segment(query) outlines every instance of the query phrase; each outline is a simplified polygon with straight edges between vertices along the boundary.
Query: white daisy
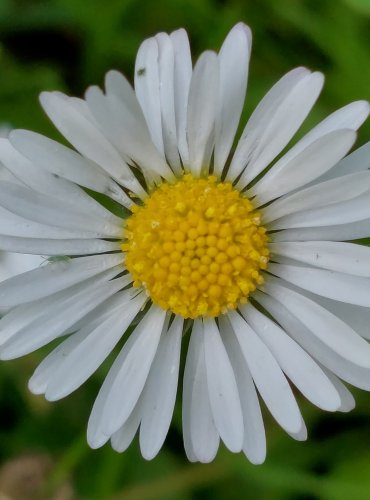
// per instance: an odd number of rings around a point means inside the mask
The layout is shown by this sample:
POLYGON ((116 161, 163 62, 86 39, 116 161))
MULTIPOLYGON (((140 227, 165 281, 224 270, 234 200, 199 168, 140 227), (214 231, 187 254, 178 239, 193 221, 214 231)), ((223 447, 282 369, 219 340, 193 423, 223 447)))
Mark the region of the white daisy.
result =
POLYGON ((110 440, 115 450, 127 449, 139 427, 141 452, 146 459, 153 458, 161 448, 169 427, 176 398, 183 333, 190 336, 183 382, 183 430, 186 453, 191 461, 209 462, 215 457, 221 440, 233 452, 243 451, 252 463, 263 463, 266 451, 265 434, 259 401, 260 397, 281 427, 296 440, 306 439, 306 428, 288 379, 316 406, 329 411, 348 411, 355 405, 352 395, 340 379, 362 389, 370 390, 369 308, 370 304, 370 249, 347 241, 370 235, 370 143, 344 159, 354 143, 357 129, 370 113, 366 101, 354 102, 333 113, 276 160, 303 122, 321 91, 324 76, 304 68, 293 69, 272 88, 255 110, 233 148, 246 91, 252 33, 241 23, 230 31, 219 53, 203 52, 193 69, 186 31, 159 34, 143 42, 136 57, 135 90, 116 70, 106 74, 105 93, 95 86, 88 89, 85 100, 68 97, 58 92, 41 94, 42 107, 76 151, 34 133, 17 129, 0 142, 0 160, 24 184, 0 183, 0 203, 10 214, 1 218, 0 246, 6 250, 68 257, 11 279, 0 285, 0 305, 12 309, 1 321, 1 359, 23 356, 59 337, 67 336, 37 368, 28 385, 33 392, 55 401, 77 389, 100 365, 123 338, 120 350, 95 401, 88 426, 88 442, 95 449, 110 440), (122 216, 116 215, 95 200, 112 199, 122 216))

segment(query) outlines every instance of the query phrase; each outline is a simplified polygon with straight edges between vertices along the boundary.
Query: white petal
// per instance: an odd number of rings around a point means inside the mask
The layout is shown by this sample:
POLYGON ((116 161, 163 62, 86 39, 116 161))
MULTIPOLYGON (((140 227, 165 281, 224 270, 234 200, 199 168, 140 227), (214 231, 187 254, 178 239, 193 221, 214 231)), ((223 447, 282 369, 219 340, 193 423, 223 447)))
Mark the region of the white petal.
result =
POLYGON ((230 167, 228 178, 234 178, 248 165, 239 182, 237 186, 244 187, 256 177, 281 151, 285 147, 301 125, 311 109, 323 86, 323 76, 319 73, 310 73, 306 68, 297 68, 287 74, 271 89, 260 103, 252 115, 243 132, 230 167))
POLYGON ((176 396, 178 380, 183 319, 177 315, 168 331, 162 336, 155 359, 154 359, 143 394, 142 419, 140 429, 140 446, 143 457, 149 460, 155 457, 162 446, 168 431, 172 417, 176 396))
POLYGON ((272 353, 282 369, 290 379, 308 400, 320 408, 329 411, 336 411, 340 405, 340 398, 335 388, 321 369, 309 355, 276 324, 249 304, 238 308, 246 320, 265 343, 272 353))
MULTIPOLYGON (((89 418, 87 432, 87 440, 90 447, 94 449, 101 447, 112 437, 104 432, 103 425, 103 413, 112 385, 118 374, 127 355, 127 349, 122 349, 112 365, 107 375, 95 401, 89 418)), ((132 441, 137 428, 133 424, 140 419, 140 414, 136 413, 139 405, 140 398, 133 411, 128 418, 116 432, 112 436, 119 436, 121 428, 124 428, 124 435, 126 439, 126 434, 125 430, 128 428, 133 431, 128 433, 132 441), (135 416, 131 422, 129 422, 131 416, 135 416), (127 428, 124 426, 127 421, 127 428), (131 429, 133 425, 135 430, 131 429)), ((125 344, 130 343, 131 335, 125 344)), ((125 438, 123 442, 127 442, 125 438)))
POLYGON ((218 60, 216 54, 210 51, 205 51, 199 58, 194 68, 190 87, 187 120, 187 134, 189 150, 189 163, 188 167, 193 175, 199 176, 202 170, 208 171, 210 157, 208 149, 209 141, 213 142, 213 132, 217 107, 217 103, 219 88, 219 69, 218 60))
MULTIPOLYGON (((143 305, 146 299, 145 294, 140 294, 139 296, 128 301, 121 296, 122 304, 122 308, 112 313, 94 329, 71 351, 55 369, 48 383, 45 396, 49 401, 53 401, 63 398, 78 388, 89 378, 107 357, 121 338, 143 305)), ((90 331, 90 325, 86 326, 90 331)))
POLYGON ((49 381, 55 369, 66 356, 89 334, 89 330, 85 328, 76 333, 71 335, 56 348, 48 354, 38 366, 29 381, 28 386, 29 390, 34 394, 40 395, 45 393, 49 381))
MULTIPOLYGON (((183 378, 182 405, 182 425, 184 446, 187 457, 189 461, 194 462, 198 461, 193 448, 191 436, 191 413, 193 393, 193 387, 195 379, 195 374, 197 369, 199 354, 199 347, 201 340, 203 340, 201 333, 203 326, 200 320, 195 320, 190 338, 186 359, 183 378), (194 329, 198 329, 198 334, 194 334, 194 329)), ((209 413, 210 415, 209 400, 208 402, 209 413)), ((219 440, 218 434, 217 439, 219 440)))
MULTIPOLYGON (((98 87, 90 87, 86 93, 86 99, 90 109, 96 118, 100 121, 103 132, 121 153, 126 155, 132 159, 140 166, 142 170, 162 176, 169 180, 173 178, 173 174, 163 158, 159 153, 150 139, 149 132, 144 121, 137 116, 131 113, 128 107, 114 95, 105 96, 98 87)), ((133 187, 134 192, 138 191, 138 183, 132 174, 131 182, 137 182, 133 187)), ((145 194, 144 190, 141 188, 142 194, 145 194)))
POLYGON ((189 156, 186 132, 187 114, 188 98, 192 73, 192 65, 189 41, 185 29, 179 29, 170 34, 173 45, 175 59, 174 72, 174 92, 175 112, 178 148, 183 164, 188 164, 189 156))
POLYGON ((112 71, 108 71, 105 77, 105 89, 108 96, 112 95, 119 99, 120 102, 124 104, 128 111, 136 117, 136 119, 141 121, 142 126, 146 127, 145 119, 141 108, 136 96, 134 89, 124 75, 114 70, 110 70, 112 71))
POLYGON ((343 412, 348 412, 355 408, 355 400, 353 396, 346 386, 342 383, 338 377, 328 370, 323 369, 324 372, 336 389, 340 397, 341 403, 340 408, 339 406, 338 411, 343 412))
POLYGON ((305 291, 304 294, 309 298, 319 300, 321 305, 331 312, 350 326, 357 334, 366 339, 370 340, 370 308, 336 301, 322 297, 318 298, 315 294, 305 291))
POLYGON ((69 297, 63 300, 57 301, 33 321, 21 328, 2 344, 0 356, 1 359, 13 359, 29 353, 48 343, 59 336, 66 332, 68 328, 92 310, 127 284, 127 278, 121 278, 105 283, 99 283, 89 287, 75 294, 71 293, 69 297))
POLYGON ((4 164, 17 178, 22 180, 22 183, 37 192, 55 198, 63 203, 66 207, 71 206, 77 210, 95 214, 99 217, 111 222, 120 224, 121 220, 95 201, 93 198, 88 195, 78 186, 64 179, 57 177, 49 172, 42 169, 35 165, 17 151, 8 140, 0 139, 0 159, 4 164))
POLYGON ((58 143, 39 134, 25 130, 13 130, 10 136, 10 141, 16 149, 35 164, 56 175, 98 192, 105 194, 128 207, 133 203, 128 197, 110 177, 94 162, 83 157, 76 152, 58 143))
POLYGON ((187 354, 184 377, 183 398, 183 403, 182 407, 184 444, 188 458, 192 461, 199 461, 203 463, 207 463, 212 461, 216 455, 219 445, 219 435, 216 429, 213 418, 209 398, 205 360, 203 326, 201 320, 195 320, 187 354))
POLYGON ((45 297, 74 285, 99 273, 117 265, 123 262, 123 254, 115 254, 111 255, 102 255, 65 260, 58 262, 52 262, 43 266, 18 275, 1 283, 0 284, 0 304, 4 307, 13 307, 22 303, 33 301, 45 297))
POLYGON ((351 199, 364 193, 370 189, 370 172, 361 172, 332 179, 301 190, 292 194, 276 200, 263 209, 263 223, 265 224, 287 215, 307 209, 316 208, 351 199))
POLYGON ((112 436, 111 439, 112 448, 116 451, 120 453, 124 452, 130 445, 134 438, 140 424, 141 412, 141 401, 140 398, 132 412, 126 421, 121 428, 116 431, 112 436))
POLYGON ((160 33, 155 36, 158 46, 158 63, 159 85, 162 125, 164 148, 165 155, 170 165, 177 175, 180 175, 182 171, 180 158, 177 145, 177 136, 175 112, 174 77, 175 57, 173 44, 170 36, 165 33, 160 33))
POLYGON ((92 312, 88 314, 80 321, 81 325, 76 327, 72 326, 72 331, 77 332, 70 335, 52 351, 48 355, 39 365, 32 376, 29 382, 29 389, 36 394, 41 394, 45 393, 48 383, 54 372, 63 361, 90 333, 94 329, 107 319, 112 314, 130 300, 136 292, 132 288, 126 291, 119 292, 105 301, 92 312))
POLYGON ((269 248, 272 253, 283 256, 318 267, 331 270, 358 276, 370 276, 370 248, 362 245, 347 243, 327 241, 307 241, 303 242, 290 242, 270 243, 269 248))
POLYGON ((105 434, 111 435, 119 429, 124 423, 131 413, 143 389, 145 383, 156 352, 165 318, 165 311, 153 305, 135 329, 126 343, 123 349, 127 353, 121 366, 111 385, 102 416, 102 429, 105 434))
POLYGON ((250 191, 253 194, 257 195, 256 204, 258 206, 303 186, 318 177, 331 168, 347 153, 354 143, 356 139, 356 133, 349 129, 344 129, 331 132, 321 137, 310 143, 296 155, 290 155, 289 160, 284 156, 280 159, 250 191))
MULTIPOLYGON (((349 104, 331 114, 316 126, 290 149, 276 165, 279 165, 279 169, 283 168, 296 157, 300 155, 305 149, 322 137, 333 132, 345 129, 349 129, 355 131, 360 127, 367 117, 369 113, 369 104, 365 101, 358 101, 349 104)), ((322 177, 320 175, 316 176, 321 180, 324 179, 324 171, 322 177)))
POLYGON ((89 214, 81 211, 76 207, 64 203, 60 200, 48 195, 38 193, 25 187, 4 181, 0 183, 0 202, 3 207, 19 216, 33 220, 38 223, 52 225, 68 229, 74 229, 84 232, 87 228, 97 237, 105 236, 110 237, 122 237, 123 230, 123 226, 98 217, 95 213, 89 214))
POLYGON ((322 207, 306 210, 283 217, 269 225, 269 229, 273 230, 317 226, 321 227, 326 226, 338 225, 355 222, 370 218, 370 191, 366 191, 365 193, 354 198, 322 207))
POLYGON ((269 266, 269 272, 299 287, 319 295, 343 302, 361 306, 370 307, 370 279, 367 277, 361 277, 319 269, 313 269, 305 267, 294 266, 282 264, 275 264, 271 263, 269 266))
POLYGON ((282 304, 295 316, 318 338, 335 352, 344 358, 361 367, 370 368, 370 345, 358 335, 346 324, 334 315, 315 302, 300 294, 277 283, 269 277, 266 281, 264 288, 266 291, 282 304))
POLYGON ((40 102, 46 112, 56 127, 78 151, 87 158, 95 162, 107 172, 116 180, 124 185, 128 182, 132 181, 133 175, 127 165, 118 153, 97 128, 81 111, 76 109, 75 105, 67 98, 57 93, 42 92, 40 96, 40 102))
MULTIPOLYGON (((366 144, 359 148, 354 151, 350 154, 344 158, 333 168, 317 180, 317 182, 322 182, 331 179, 350 174, 366 170, 370 168, 370 142, 367 142, 366 144)), ((364 100, 359 102, 364 103, 364 100)))
MULTIPOLYGON (((2 283, 17 275, 21 273, 25 273, 31 270, 35 269, 43 264, 46 260, 41 256, 36 256, 24 254, 19 254, 8 252, 0 251, 0 287, 2 287, 2 283)), ((2 313, 8 307, 0 305, 0 317, 2 313)))
POLYGON ((218 57, 220 69, 219 102, 219 109, 216 117, 215 130, 215 142, 214 173, 220 176, 224 167, 231 149, 238 126, 244 103, 247 85, 249 61, 250 57, 252 37, 250 29, 244 23, 238 23, 230 32, 226 38, 222 46, 218 57))
POLYGON ((214 421, 219 434, 225 445, 231 452, 238 452, 242 449, 244 437, 244 428, 242 411, 235 376, 216 324, 214 319, 204 319, 204 340, 205 358, 209 396, 214 421))
POLYGON ((12 309, 4 316, 0 320, 0 345, 9 339, 15 334, 22 329, 44 315, 46 311, 53 308, 72 296, 81 295, 81 293, 103 284, 118 273, 117 269, 102 272, 101 274, 67 289, 38 300, 18 306, 12 309))
POLYGON ((221 336, 228 353, 235 374, 243 413, 244 427, 244 436, 243 451, 249 460, 254 464, 260 464, 264 462, 266 455, 266 439, 264 426, 259 402, 253 380, 245 360, 240 352, 240 347, 234 334, 230 334, 231 328, 229 321, 225 315, 219 316, 219 325, 221 336))
POLYGON ((160 102, 159 74, 158 65, 158 46, 157 42, 153 37, 144 41, 139 48, 136 59, 135 68, 135 91, 139 102, 143 111, 153 142, 160 153, 164 154, 164 148, 162 130, 162 126, 160 102))
POLYGON ((366 238, 370 233, 370 219, 366 219, 352 223, 329 226, 295 229, 290 229, 274 233, 269 235, 270 241, 274 242, 285 241, 321 241, 319 240, 340 241, 353 240, 361 238, 366 238))
POLYGON ((60 239, 55 240, 51 239, 24 238, 0 235, 0 247, 2 250, 19 253, 25 253, 37 255, 59 256, 70 255, 81 255, 96 254, 120 250, 120 244, 115 242, 106 241, 97 239, 70 239, 66 240, 60 239))
POLYGON ((267 347, 238 313, 233 311, 228 313, 228 317, 230 321, 240 346, 241 351, 247 363, 258 390, 266 404, 269 410, 280 426, 289 433, 295 434, 299 433, 302 427, 302 418, 299 409, 289 385, 277 362, 267 347))
POLYGON ((21 237, 44 238, 58 239, 71 238, 91 238, 92 234, 87 231, 83 232, 70 230, 42 224, 29 220, 12 213, 0 206, 0 235, 21 237))
POLYGON ((287 333, 298 342, 301 346, 324 366, 330 370, 342 379, 357 387, 361 388, 370 391, 370 369, 358 366, 336 352, 319 338, 314 335, 306 326, 281 303, 269 295, 263 294, 258 291, 254 293, 254 297, 282 326, 287 333))

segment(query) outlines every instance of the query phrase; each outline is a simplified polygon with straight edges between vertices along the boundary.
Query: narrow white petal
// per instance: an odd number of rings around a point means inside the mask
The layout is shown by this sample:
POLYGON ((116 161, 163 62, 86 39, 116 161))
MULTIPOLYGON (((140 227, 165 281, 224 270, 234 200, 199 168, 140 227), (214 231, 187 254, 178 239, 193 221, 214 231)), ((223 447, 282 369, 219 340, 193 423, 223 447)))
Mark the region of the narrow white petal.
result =
POLYGON ((143 389, 152 363, 155 356, 166 314, 165 311, 153 305, 131 335, 129 343, 127 341, 123 349, 127 354, 120 368, 111 385, 102 416, 102 427, 105 434, 111 435, 119 429, 130 415, 143 389))
POLYGON ((331 168, 350 150, 356 139, 356 133, 348 128, 331 132, 320 137, 313 142, 309 144, 296 155, 291 155, 288 161, 284 155, 249 192, 257 196, 257 206, 290 192, 306 184, 315 179, 331 168))
POLYGON ((37 192, 55 198, 63 203, 66 207, 71 206, 77 210, 95 214, 100 218, 103 218, 113 223, 121 223, 120 219, 96 202, 93 198, 88 195, 77 185, 59 177, 39 167, 38 164, 34 164, 18 152, 7 139, 0 139, 0 160, 17 178, 22 180, 22 183, 37 192))
POLYGON ((324 367, 323 370, 333 385, 336 389, 340 397, 341 403, 340 408, 339 406, 338 411, 343 412, 348 412, 355 408, 355 400, 353 396, 346 386, 342 383, 338 377, 328 370, 327 371, 324 367))
POLYGON ((330 346, 318 337, 313 334, 304 324, 281 303, 269 295, 257 291, 254 295, 255 299, 275 318, 289 335, 294 339, 309 353, 325 367, 342 379, 357 387, 361 388, 370 391, 370 370, 357 365, 340 355, 330 346))
POLYGON ((361 306, 370 307, 370 277, 353 276, 337 272, 282 264, 275 264, 271 263, 269 266, 269 272, 301 288, 305 289, 318 295, 343 302, 361 306))
POLYGON ((270 241, 274 242, 285 241, 326 241, 348 241, 367 237, 370 233, 370 219, 364 219, 364 220, 351 223, 331 226, 313 227, 297 229, 289 229, 277 232, 269 235, 270 241))
POLYGON ((111 440, 112 448, 116 451, 120 453, 124 452, 130 445, 135 436, 140 424, 141 412, 141 401, 140 398, 132 412, 126 421, 120 429, 119 429, 112 435, 111 440))
POLYGON ((22 303, 33 301, 45 297, 74 285, 99 273, 117 265, 123 262, 123 254, 114 254, 112 255, 101 255, 85 257, 54 262, 48 264, 18 275, 5 281, 0 284, 0 304, 4 307, 13 307, 22 303))
MULTIPOLYGON (((255 149, 258 146, 259 138, 263 133, 263 129, 267 127, 268 121, 274 114, 276 108, 299 82, 308 75, 310 74, 309 70, 299 66, 282 77, 269 91, 260 102, 252 114, 243 131, 232 159, 229 170, 227 174, 227 179, 232 180, 236 178, 244 169, 249 162, 255 149)), ((243 175, 248 178, 258 174, 244 172, 243 175)))
POLYGON ((114 269, 105 271, 96 276, 75 285, 65 290, 60 291, 38 300, 18 306, 12 309, 4 316, 0 320, 0 344, 2 344, 23 328, 29 325, 59 304, 73 296, 80 296, 84 292, 96 288, 118 274, 121 269, 114 269))
MULTIPOLYGON (((349 104, 331 114, 316 126, 290 149, 279 161, 273 169, 279 171, 286 168, 287 164, 302 153, 306 149, 326 135, 332 136, 332 133, 338 131, 345 129, 355 131, 360 127, 367 117, 369 113, 369 104, 365 101, 358 101, 349 104)), ((317 179, 323 179, 326 172, 328 172, 332 166, 317 176, 317 179)), ((336 170, 337 166, 333 169, 336 170)))
POLYGON ((121 338, 143 305, 146 299, 145 294, 141 294, 127 302, 121 295, 122 303, 122 308, 111 313, 103 322, 90 332, 88 336, 69 353, 55 370, 52 375, 48 383, 45 396, 49 401, 53 401, 63 398, 78 388, 89 378, 107 357, 121 338))
POLYGON ((98 192, 105 194, 128 207, 133 203, 122 190, 96 163, 83 157, 76 152, 58 143, 39 134, 25 130, 13 130, 10 136, 10 141, 16 149, 35 164, 56 175, 98 192))
POLYGON ((207 171, 210 158, 207 146, 210 140, 213 145, 213 132, 215 121, 219 88, 219 66, 216 54, 210 51, 206 51, 199 58, 194 68, 190 87, 187 120, 187 134, 189 150, 189 165, 187 166, 194 175, 198 176, 202 170, 207 171))
POLYGON ((365 339, 370 340, 370 308, 337 301, 322 297, 319 298, 314 294, 304 290, 304 294, 309 298, 319 300, 320 304, 346 323, 358 334, 365 339))
POLYGON ((67 298, 56 302, 34 320, 16 332, 7 340, 1 345, 0 359, 13 359, 29 353, 48 343, 52 340, 62 335, 72 325, 92 310, 127 284, 127 278, 120 278, 106 283, 100 283, 94 286, 86 287, 87 289, 74 294, 67 298))
POLYGON ((185 449, 189 459, 192 461, 199 461, 203 463, 207 463, 212 461, 216 455, 219 445, 219 435, 216 429, 213 418, 210 404, 205 361, 203 325, 201 320, 195 320, 187 354, 184 378, 183 403, 182 411, 183 413, 183 430, 185 449))
POLYGON ((359 148, 354 151, 350 154, 344 158, 333 168, 317 180, 317 182, 322 182, 331 179, 350 174, 360 172, 366 170, 370 168, 370 142, 367 142, 366 144, 359 148))
POLYGON ((326 241, 306 241, 304 242, 291 242, 269 243, 269 249, 274 254, 281 255, 313 266, 358 276, 370 277, 370 248, 361 245, 349 243, 326 241))
POLYGON ((0 206, 0 235, 20 237, 43 238, 57 239, 72 238, 91 238, 92 234, 87 231, 83 232, 69 229, 60 228, 53 226, 46 225, 35 222, 19 216, 11 212, 0 206))
POLYGON ((124 75, 119 72, 115 70, 110 70, 112 71, 108 71, 105 77, 105 88, 107 96, 113 95, 117 98, 123 103, 130 113, 134 115, 137 119, 141 121, 144 128, 146 125, 145 119, 141 108, 136 96, 134 89, 124 75))
POLYGON ((38 366, 29 381, 28 386, 29 390, 34 394, 40 395, 45 393, 49 381, 56 368, 64 358, 66 356, 89 334, 89 330, 85 328, 76 333, 71 335, 56 348, 48 354, 38 366))
POLYGON ((240 187, 244 187, 256 177, 282 150, 286 146, 303 122, 316 100, 322 88, 324 79, 322 74, 317 72, 311 74, 306 68, 297 68, 283 77, 268 93, 255 110, 245 128, 236 150, 230 169, 230 174, 237 175, 247 166, 238 184, 240 187))
MULTIPOLYGON (((202 324, 199 320, 195 320, 190 338, 186 359, 183 378, 182 405, 182 425, 184 446, 187 457, 189 461, 194 462, 198 461, 193 448, 191 436, 191 413, 193 393, 193 388, 198 362, 200 341, 202 340, 201 330, 202 324), (194 334, 195 329, 197 329, 198 333, 194 334)), ((218 435, 217 438, 219 440, 218 435)))
POLYGON ((228 313, 228 317, 230 321, 240 346, 241 351, 247 363, 252 376, 258 390, 272 415, 283 429, 292 434, 298 434, 302 427, 302 418, 296 401, 288 383, 276 360, 267 347, 246 322, 238 313, 233 311, 228 313))
POLYGON ((38 193, 28 188, 15 184, 4 181, 0 183, 0 202, 3 207, 19 216, 29 219, 42 224, 52 225, 68 229, 72 229, 79 230, 83 232, 88 228, 91 233, 97 237, 105 236, 108 237, 122 237, 123 228, 120 224, 111 222, 99 217, 95 214, 80 211, 77 207, 65 204, 64 202, 49 195, 38 193))
POLYGON ((177 316, 168 331, 162 336, 155 359, 154 359, 143 394, 142 419, 140 429, 140 446, 143 457, 149 460, 155 457, 162 446, 168 431, 172 417, 176 396, 178 380, 180 357, 181 342, 183 325, 183 319, 177 316))
MULTIPOLYGON (((0 288, 3 282, 8 280, 12 278, 21 273, 25 273, 31 270, 35 269, 43 264, 46 260, 41 256, 37 256, 24 254, 20 254, 8 252, 4 252, 0 251, 0 288)), ((2 311, 6 310, 9 307, 0 305, 0 316, 2 315, 2 311)))
POLYGON ((19 253, 24 253, 38 255, 59 256, 70 255, 83 255, 96 254, 120 250, 120 244, 115 242, 106 241, 97 239, 55 239, 47 239, 25 238, 9 236, 4 236, 0 235, 0 247, 2 250, 19 253))
POLYGON ((252 35, 250 30, 244 23, 238 23, 230 32, 226 38, 221 48, 218 56, 220 69, 219 102, 219 108, 216 116, 215 131, 215 142, 214 173, 220 176, 224 167, 232 146, 243 108, 247 85, 249 62, 251 50, 252 35))
POLYGON ((227 447, 233 452, 238 452, 242 449, 244 437, 244 431, 243 418, 239 395, 234 373, 214 319, 204 319, 204 340, 205 358, 209 396, 214 421, 221 438, 227 447))
MULTIPOLYGON (((150 138, 149 132, 144 121, 138 116, 132 114, 128 107, 114 95, 105 96, 98 87, 90 87, 86 93, 86 99, 90 109, 96 118, 101 124, 102 130, 109 139, 121 153, 126 155, 136 162, 142 170, 162 176, 169 180, 173 178, 173 174, 160 153, 158 152, 150 138)), ((131 183, 136 182, 133 186, 133 191, 137 193, 140 188, 138 183, 132 173, 131 183)), ((141 187, 141 194, 145 194, 144 190, 141 187)))
POLYGON ((158 46, 157 42, 153 37, 144 41, 139 48, 136 59, 135 68, 135 91, 139 102, 143 111, 153 142, 160 153, 164 154, 164 148, 162 130, 162 126, 160 102, 159 74, 158 65, 158 46))
POLYGON ((298 441, 303 441, 307 440, 308 435, 307 430, 305 423, 302 417, 301 422, 301 426, 298 432, 290 433, 288 433, 292 438, 298 441))
POLYGON ((188 164, 189 156, 188 146, 186 132, 187 114, 188 98, 192 73, 192 63, 189 42, 187 34, 184 29, 179 29, 170 34, 173 45, 175 61, 174 70, 174 92, 175 112, 178 148, 183 164, 188 164))
POLYGON ((159 85, 163 138, 165 155, 169 163, 176 174, 180 175, 182 171, 181 163, 177 143, 177 136, 175 112, 175 98, 174 79, 175 57, 173 44, 170 36, 165 33, 160 33, 155 36, 158 46, 158 63, 159 85))
POLYGON ((240 352, 240 347, 236 338, 232 332, 230 323, 226 316, 223 315, 219 317, 219 324, 221 336, 228 353, 235 375, 238 387, 243 414, 244 426, 244 436, 243 451, 249 460, 254 464, 260 464, 264 462, 266 455, 266 438, 260 405, 252 377, 244 358, 240 352))
POLYGON ((269 225, 269 229, 275 230, 279 229, 300 228, 317 226, 319 227, 346 224, 364 220, 370 218, 370 191, 366 191, 365 193, 354 198, 322 207, 306 210, 283 217, 269 225))
MULTIPOLYGON (((101 447, 112 437, 103 430, 103 414, 111 388, 127 356, 127 347, 126 349, 122 349, 112 365, 102 385, 95 401, 89 418, 87 432, 87 440, 90 447, 94 449, 101 447)), ((131 424, 134 425, 134 422, 129 423, 130 415, 137 415, 133 420, 139 425, 140 413, 138 410, 139 402, 135 405, 135 414, 131 413, 127 420, 113 435, 118 436, 121 428, 123 428, 126 422, 129 427, 131 429, 131 424)), ((130 345, 133 341, 131 340, 132 336, 130 336, 125 345, 130 345)), ((128 434, 132 436, 131 440, 132 440, 137 429, 128 434)))
POLYGON ((329 180, 304 189, 276 200, 263 209, 263 223, 265 224, 290 214, 304 210, 325 206, 354 198, 370 190, 370 172, 361 172, 359 173, 347 175, 329 180))
POLYGON ((45 393, 49 381, 55 371, 69 354, 89 335, 91 331, 97 327, 130 300, 136 292, 132 289, 120 292, 109 298, 105 301, 92 312, 88 314, 80 321, 81 325, 76 327, 72 326, 73 333, 65 340, 61 343, 52 351, 43 360, 37 368, 29 381, 29 387, 31 391, 36 394, 41 394, 45 393))
POLYGON ((124 185, 132 179, 133 175, 127 165, 118 153, 97 128, 81 111, 76 109, 75 105, 67 98, 57 93, 42 92, 40 96, 40 102, 46 112, 56 127, 79 152, 89 159, 95 162, 107 172, 116 180, 124 185))
POLYGON ((335 352, 344 358, 361 367, 370 368, 370 347, 368 343, 358 335, 346 324, 337 317, 325 309, 315 302, 300 294, 279 284, 274 280, 269 277, 266 281, 264 287, 267 293, 273 296, 276 300, 282 304, 295 316, 318 338, 335 352))
POLYGON ((255 309, 251 304, 239 308, 242 314, 246 320, 265 343, 272 353, 282 369, 290 379, 308 400, 320 408, 329 411, 336 411, 340 405, 340 398, 335 388, 325 374, 312 358, 293 340, 275 323, 255 309))

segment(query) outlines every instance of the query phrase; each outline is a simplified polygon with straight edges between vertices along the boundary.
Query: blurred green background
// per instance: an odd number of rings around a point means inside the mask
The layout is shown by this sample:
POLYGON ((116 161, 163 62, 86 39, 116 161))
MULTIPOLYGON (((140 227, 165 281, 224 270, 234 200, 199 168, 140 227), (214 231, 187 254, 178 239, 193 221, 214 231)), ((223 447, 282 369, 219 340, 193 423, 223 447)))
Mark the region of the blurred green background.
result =
MULTIPOLYGON (((186 28, 190 36, 194 59, 206 48, 218 49, 230 28, 241 19, 250 25, 255 35, 245 118, 273 83, 292 67, 302 65, 323 71, 326 76, 326 86, 320 99, 303 130, 338 108, 353 100, 370 98, 370 0, 156 0, 0 0, 0 120, 14 127, 29 128, 60 139, 38 106, 38 93, 43 90, 58 90, 81 96, 89 84, 102 84, 105 71, 112 68, 121 69, 131 80, 137 48, 143 39, 159 31, 170 31, 181 26, 186 28)), ((185 500, 200 499, 337 500, 370 500, 370 395, 356 391, 357 408, 350 414, 326 414, 314 408, 298 396, 309 432, 309 442, 297 443, 285 435, 265 412, 268 441, 268 458, 263 466, 253 466, 241 455, 233 455, 222 449, 214 463, 207 465, 192 465, 187 462, 182 445, 180 404, 176 408, 174 422, 163 450, 155 460, 147 462, 140 457, 137 440, 123 456, 113 452, 108 445, 97 451, 89 450, 85 442, 85 429, 91 406, 111 360, 81 389, 65 400, 51 404, 27 392, 27 380, 49 348, 20 360, 0 365, 0 497, 14 500, 31 499, 185 500)), ((364 143, 370 137, 370 119, 360 132, 358 144, 364 143)))

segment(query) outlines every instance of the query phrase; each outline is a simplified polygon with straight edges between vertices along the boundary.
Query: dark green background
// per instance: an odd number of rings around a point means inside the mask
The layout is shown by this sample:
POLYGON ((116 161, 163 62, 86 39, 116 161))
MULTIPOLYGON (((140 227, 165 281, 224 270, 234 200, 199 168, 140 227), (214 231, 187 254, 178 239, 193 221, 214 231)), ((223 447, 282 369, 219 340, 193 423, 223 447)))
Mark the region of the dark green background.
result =
MULTIPOLYGON (((81 95, 89 84, 102 84, 105 71, 115 67, 132 79, 135 55, 141 40, 157 32, 185 27, 190 35, 194 59, 206 48, 218 49, 230 28, 241 19, 250 25, 255 35, 245 118, 273 83, 292 67, 303 65, 325 72, 326 83, 322 96, 303 129, 307 128, 329 113, 353 100, 370 98, 370 0, 264 0, 260 1, 184 0, 88 0, 0 0, 0 121, 22 128, 29 128, 59 138, 38 105, 38 93, 43 90, 61 90, 72 95, 81 95)), ((10 465, 0 473, 0 492, 13 473, 18 486, 29 492, 13 499, 51 499, 65 481, 70 481, 74 499, 123 499, 128 500, 165 499, 188 500, 192 499, 345 500, 370 500, 370 395, 356 391, 357 408, 350 414, 326 414, 308 404, 298 395, 309 432, 308 443, 296 443, 284 434, 266 413, 265 419, 268 438, 268 457, 264 466, 251 466, 242 455, 235 456, 222 449, 214 463, 206 466, 189 464, 184 457, 181 435, 180 405, 176 407, 174 423, 162 452, 153 462, 145 462, 140 455, 137 442, 123 455, 116 454, 107 446, 97 451, 89 450, 85 442, 85 430, 90 408, 111 360, 81 389, 65 400, 51 404, 27 392, 27 380, 49 348, 17 361, 0 365, 0 463, 28 455, 37 463, 46 454, 51 462, 40 495, 36 494, 39 482, 25 466, 21 472, 10 465)), ((360 132, 358 144, 364 143, 370 137, 370 119, 360 132)))

